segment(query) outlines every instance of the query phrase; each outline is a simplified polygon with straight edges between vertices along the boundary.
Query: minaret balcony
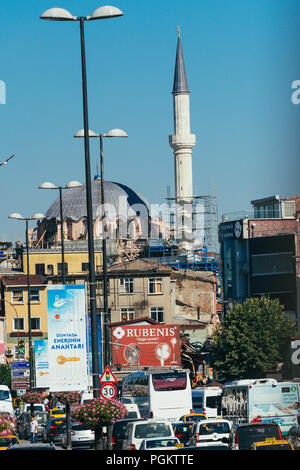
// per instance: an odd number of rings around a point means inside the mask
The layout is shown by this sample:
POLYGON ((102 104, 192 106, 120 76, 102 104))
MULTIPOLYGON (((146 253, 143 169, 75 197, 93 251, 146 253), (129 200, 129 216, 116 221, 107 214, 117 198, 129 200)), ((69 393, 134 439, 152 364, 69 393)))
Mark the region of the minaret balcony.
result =
POLYGON ((193 134, 177 134, 175 135, 170 135, 169 138, 169 144, 174 150, 187 148, 186 149, 194 147, 196 143, 196 136, 193 134))

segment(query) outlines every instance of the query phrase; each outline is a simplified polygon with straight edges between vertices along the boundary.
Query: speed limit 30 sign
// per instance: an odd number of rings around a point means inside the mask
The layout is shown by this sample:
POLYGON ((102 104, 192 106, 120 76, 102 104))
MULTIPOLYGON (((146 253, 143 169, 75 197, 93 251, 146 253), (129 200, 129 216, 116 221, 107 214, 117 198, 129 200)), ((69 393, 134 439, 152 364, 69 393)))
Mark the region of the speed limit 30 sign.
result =
POLYGON ((116 397, 117 393, 117 389, 115 385, 111 383, 107 383, 107 384, 102 385, 100 389, 100 394, 102 398, 110 399, 114 399, 116 397))

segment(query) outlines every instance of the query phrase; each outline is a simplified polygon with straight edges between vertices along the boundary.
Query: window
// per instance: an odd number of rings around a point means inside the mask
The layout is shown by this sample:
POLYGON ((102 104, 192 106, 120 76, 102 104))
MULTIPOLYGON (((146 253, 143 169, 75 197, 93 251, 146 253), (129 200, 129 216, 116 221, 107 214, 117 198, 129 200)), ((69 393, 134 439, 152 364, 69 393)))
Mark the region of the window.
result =
POLYGON ((162 307, 151 307, 150 312, 150 316, 152 320, 162 323, 164 322, 164 308, 162 307))
POLYGON ((23 303, 24 301, 24 291, 21 289, 12 289, 11 296, 12 302, 15 303, 23 303))
MULTIPOLYGON (((62 275, 62 263, 57 263, 57 269, 58 275, 62 275)), ((64 263, 64 274, 67 275, 68 273, 68 263, 64 263)))
POLYGON ((134 279, 132 278, 121 278, 120 280, 119 278, 120 294, 130 294, 134 293, 134 279))
POLYGON ((134 308, 121 308, 121 321, 135 320, 135 315, 134 308))
POLYGON ((45 275, 45 264, 35 264, 35 274, 38 275, 45 275))
POLYGON ((54 271, 53 265, 47 265, 47 275, 51 275, 49 276, 53 275, 54 271))
POLYGON ((161 294, 162 292, 162 278, 150 278, 148 281, 148 293, 151 294, 161 294))
POLYGON ((41 330, 41 319, 38 317, 32 317, 31 320, 31 329, 34 330, 41 330))
POLYGON ((82 264, 82 271, 89 271, 89 263, 87 262, 83 263, 82 264))
POLYGON ((24 331, 25 327, 24 322, 24 318, 13 318, 13 331, 24 331))
POLYGON ((31 288, 30 286, 30 301, 33 302, 40 302, 40 290, 36 288, 31 288))

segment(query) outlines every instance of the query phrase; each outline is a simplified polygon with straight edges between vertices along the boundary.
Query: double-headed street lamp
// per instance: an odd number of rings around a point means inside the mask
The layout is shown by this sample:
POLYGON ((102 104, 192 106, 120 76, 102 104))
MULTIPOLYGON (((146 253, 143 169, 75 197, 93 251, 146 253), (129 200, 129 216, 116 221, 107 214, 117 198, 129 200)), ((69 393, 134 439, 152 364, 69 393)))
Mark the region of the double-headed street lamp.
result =
POLYGON ((88 236, 89 262, 90 305, 91 321, 92 357, 93 379, 93 394, 95 398, 100 398, 99 369, 98 335, 97 326, 96 293, 95 272, 94 249, 93 224, 92 201, 89 143, 88 130, 89 129, 88 120, 87 87, 85 50, 84 29, 84 22, 93 20, 114 18, 123 15, 122 11, 115 7, 111 6, 103 6, 96 9, 91 16, 81 17, 74 16, 66 10, 61 8, 53 8, 49 9, 42 14, 40 18, 45 20, 58 21, 80 21, 81 53, 82 75, 83 110, 84 130, 85 167, 86 179, 87 222, 88 236))
POLYGON ((26 222, 26 243, 27 265, 27 295, 28 299, 27 303, 28 307, 28 330, 29 352, 30 378, 30 390, 33 390, 34 386, 33 362, 33 352, 31 322, 31 314, 30 291, 30 286, 29 255, 29 251, 28 228, 28 222, 32 220, 37 220, 42 219, 45 217, 43 214, 39 213, 34 214, 32 217, 28 218, 24 217, 18 213, 11 213, 8 217, 12 219, 21 220, 26 222))
MULTIPOLYGON (((111 365, 110 343, 109 324, 108 294, 107 289, 107 267, 106 244, 106 237, 103 229, 102 236, 102 253, 103 275, 103 300, 104 322, 105 343, 104 356, 104 360, 106 365, 111 365)), ((98 134, 91 130, 88 131, 89 138, 100 138, 100 146, 101 190, 102 216, 102 220, 104 220, 105 211, 104 210, 104 206, 105 202, 104 197, 104 175, 103 152, 103 138, 108 137, 108 138, 117 137, 128 137, 127 133, 124 130, 116 128, 117 129, 112 129, 106 133, 102 134, 98 134)), ((76 138, 82 138, 86 135, 84 129, 80 129, 74 136, 76 138)))
POLYGON ((57 186, 55 185, 51 182, 45 182, 40 185, 39 185, 38 189, 54 189, 59 190, 60 210, 61 232, 61 247, 62 267, 62 284, 65 284, 65 278, 64 257, 64 243, 63 222, 63 218, 62 197, 62 191, 63 189, 67 189, 81 187, 83 186, 80 182, 76 181, 71 181, 64 186, 57 186))

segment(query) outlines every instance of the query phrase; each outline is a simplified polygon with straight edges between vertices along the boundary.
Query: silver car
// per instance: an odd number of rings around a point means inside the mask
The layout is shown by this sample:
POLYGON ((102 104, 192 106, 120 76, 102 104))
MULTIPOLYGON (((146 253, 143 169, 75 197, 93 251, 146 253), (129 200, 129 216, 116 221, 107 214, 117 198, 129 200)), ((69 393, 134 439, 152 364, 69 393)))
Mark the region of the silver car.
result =
MULTIPOLYGON (((80 423, 72 422, 70 430, 71 438, 71 444, 72 448, 79 447, 94 447, 95 438, 94 431, 80 423)), ((63 448, 67 448, 67 429, 61 436, 61 444, 63 448)))

